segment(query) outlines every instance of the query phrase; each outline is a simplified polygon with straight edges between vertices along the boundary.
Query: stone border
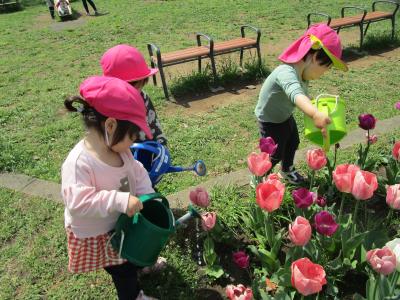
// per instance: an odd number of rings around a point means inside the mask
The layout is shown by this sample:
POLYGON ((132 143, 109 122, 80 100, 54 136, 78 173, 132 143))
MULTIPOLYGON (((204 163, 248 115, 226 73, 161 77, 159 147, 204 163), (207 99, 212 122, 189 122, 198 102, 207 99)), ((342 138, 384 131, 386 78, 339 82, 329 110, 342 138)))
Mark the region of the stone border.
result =
MULTIPOLYGON (((45 198, 62 202, 61 193, 60 195, 61 188, 60 184, 54 182, 37 179, 26 175, 10 173, 2 173, 0 176, 0 187, 11 189, 33 196, 45 198)), ((250 177, 250 172, 246 169, 241 169, 209 180, 198 185, 210 189, 215 186, 222 185, 234 185, 243 186, 249 183, 250 177)), ((389 119, 383 120, 378 122, 376 127, 373 131, 374 134, 380 135, 392 132, 400 128, 400 116, 396 116, 389 119)), ((170 203, 171 208, 186 208, 189 203, 188 195, 190 190, 195 189, 194 186, 167 196, 170 203)), ((342 149, 346 149, 356 144, 365 142, 365 130, 358 128, 349 133, 340 143, 342 149)), ((297 150, 295 161, 297 162, 305 159, 307 150, 316 147, 310 147, 297 150)))

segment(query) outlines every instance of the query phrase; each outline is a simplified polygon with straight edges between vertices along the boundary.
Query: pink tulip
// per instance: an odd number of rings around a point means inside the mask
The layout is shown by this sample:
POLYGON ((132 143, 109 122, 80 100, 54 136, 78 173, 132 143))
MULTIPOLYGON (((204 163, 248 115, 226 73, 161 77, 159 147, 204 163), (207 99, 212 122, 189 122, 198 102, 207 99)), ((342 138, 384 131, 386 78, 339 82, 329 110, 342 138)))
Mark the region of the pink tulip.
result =
POLYGON ((234 253, 233 254, 233 260, 236 265, 241 268, 246 269, 249 265, 249 259, 250 259, 249 255, 245 254, 247 253, 243 251, 238 251, 234 253))
POLYGON ((366 133, 367 142, 370 144, 375 144, 378 140, 378 139, 377 135, 368 135, 368 133, 366 133))
POLYGON ((394 108, 400 110, 400 101, 398 103, 397 101, 394 107, 396 107, 394 108))
POLYGON ((299 188, 297 189, 292 191, 292 195, 294 202, 297 207, 302 209, 307 208, 313 204, 314 200, 314 193, 305 188, 299 188))
POLYGON ((215 226, 216 220, 216 213, 214 212, 209 212, 201 214, 201 224, 204 231, 210 231, 215 226))
POLYGON ((268 175, 265 181, 272 180, 280 180, 284 178, 279 174, 281 173, 272 173, 268 175))
POLYGON ((351 193, 356 172, 360 170, 358 166, 350 164, 342 164, 337 166, 335 170, 333 172, 333 180, 338 190, 345 193, 351 193))
POLYGON ((293 287, 295 287, 298 292, 303 295, 306 296, 320 292, 322 290, 322 286, 327 284, 325 271, 321 265, 315 264, 307 258, 302 258, 295 261, 291 264, 291 282, 293 287))
POLYGON ((298 216, 292 224, 289 224, 289 237, 292 243, 298 246, 303 246, 307 244, 311 237, 311 235, 312 231, 311 226, 308 220, 300 216, 298 216))
POLYGON ((307 153, 307 163, 309 167, 313 170, 319 170, 324 167, 327 163, 327 159, 325 154, 323 150, 321 149, 314 149, 312 150, 308 150, 307 153))
POLYGON ((240 284, 236 286, 234 285, 228 285, 226 288, 226 296, 231 300, 252 300, 253 298, 253 293, 251 289, 244 286, 245 285, 240 284))
POLYGON ((323 235, 330 236, 332 236, 337 230, 339 226, 336 222, 333 216, 327 211, 321 211, 314 216, 315 227, 317 232, 323 235))
POLYGON ((400 161, 400 141, 397 141, 394 145, 392 150, 392 154, 395 160, 400 161))
POLYGON ((370 172, 361 170, 361 171, 356 172, 352 189, 351 194, 358 200, 366 200, 372 197, 374 192, 378 187, 378 185, 377 178, 375 174, 370 172))
POLYGON ((262 153, 263 152, 267 153, 271 156, 275 153, 278 146, 275 142, 272 137, 269 137, 265 138, 261 138, 259 141, 259 147, 262 153))
POLYGON ((284 194, 285 189, 285 185, 278 180, 268 180, 270 181, 263 182, 257 185, 256 190, 256 201, 259 206, 266 211, 271 212, 279 208, 282 202, 284 194))
POLYGON ((394 184, 396 185, 387 186, 386 189, 387 194, 386 197, 386 203, 393 209, 400 210, 400 184, 394 184))
POLYGON ((386 275, 390 274, 395 270, 397 261, 396 260, 396 256, 390 248, 386 246, 385 246, 381 249, 376 249, 368 251, 366 255, 366 259, 373 269, 377 272, 381 274, 386 275))
POLYGON ((259 154, 253 152, 247 157, 248 167, 251 172, 252 173, 257 176, 262 176, 270 170, 272 166, 272 164, 270 160, 270 157, 268 153, 262 152, 259 154))
POLYGON ((206 208, 205 207, 209 206, 210 202, 209 200, 209 196, 207 192, 204 188, 200 187, 198 187, 194 190, 190 191, 189 196, 190 200, 193 204, 198 206, 206 208))

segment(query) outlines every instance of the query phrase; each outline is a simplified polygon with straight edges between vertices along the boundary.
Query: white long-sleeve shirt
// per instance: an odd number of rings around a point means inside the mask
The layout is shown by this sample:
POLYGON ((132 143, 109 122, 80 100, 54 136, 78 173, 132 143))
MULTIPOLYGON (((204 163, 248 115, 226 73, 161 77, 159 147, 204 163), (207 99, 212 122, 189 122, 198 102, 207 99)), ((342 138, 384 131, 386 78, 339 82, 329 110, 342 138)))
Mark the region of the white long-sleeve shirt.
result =
POLYGON ((70 226, 76 237, 81 238, 91 237, 106 233, 113 229, 120 214, 126 212, 128 204, 129 195, 140 195, 154 192, 147 172, 141 163, 135 160, 129 150, 120 154, 123 163, 123 167, 114 167, 110 166, 96 158, 87 151, 82 140, 73 148, 64 162, 62 168, 62 195, 65 206, 65 227, 70 226))

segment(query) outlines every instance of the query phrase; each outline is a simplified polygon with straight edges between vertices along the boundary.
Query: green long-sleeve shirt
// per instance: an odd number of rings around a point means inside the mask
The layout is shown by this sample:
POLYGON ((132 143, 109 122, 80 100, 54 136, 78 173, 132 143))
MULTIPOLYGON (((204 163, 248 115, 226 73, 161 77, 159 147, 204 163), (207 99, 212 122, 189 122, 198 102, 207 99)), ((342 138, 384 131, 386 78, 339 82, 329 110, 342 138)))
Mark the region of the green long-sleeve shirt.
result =
POLYGON ((301 79, 293 66, 286 64, 282 64, 273 70, 273 71, 266 79, 260 91, 259 98, 255 110, 255 115, 259 121, 264 122, 281 123, 285 121, 292 115, 295 105, 295 97, 300 94, 308 96, 308 82, 301 79))

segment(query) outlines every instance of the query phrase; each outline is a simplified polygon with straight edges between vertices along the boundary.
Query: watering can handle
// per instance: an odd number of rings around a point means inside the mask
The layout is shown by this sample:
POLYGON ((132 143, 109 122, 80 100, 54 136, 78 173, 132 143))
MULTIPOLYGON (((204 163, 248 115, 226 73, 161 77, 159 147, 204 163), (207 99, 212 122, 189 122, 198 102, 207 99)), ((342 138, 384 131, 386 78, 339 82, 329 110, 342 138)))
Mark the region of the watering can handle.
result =
POLYGON ((327 94, 321 94, 316 97, 316 102, 315 104, 318 109, 318 102, 321 97, 326 97, 335 98, 336 104, 335 102, 335 107, 331 113, 335 112, 337 108, 338 105, 339 95, 327 94))
MULTIPOLYGON (((318 110, 318 102, 321 97, 325 96, 333 98, 335 98, 336 104, 335 102, 335 107, 330 113, 328 108, 328 116, 332 113, 336 111, 338 105, 338 101, 339 97, 338 95, 325 94, 321 94, 316 97, 316 103, 315 103, 318 110)), ((323 150, 326 152, 328 152, 330 148, 330 134, 329 129, 328 131, 326 127, 326 135, 327 136, 323 137, 323 150)))

